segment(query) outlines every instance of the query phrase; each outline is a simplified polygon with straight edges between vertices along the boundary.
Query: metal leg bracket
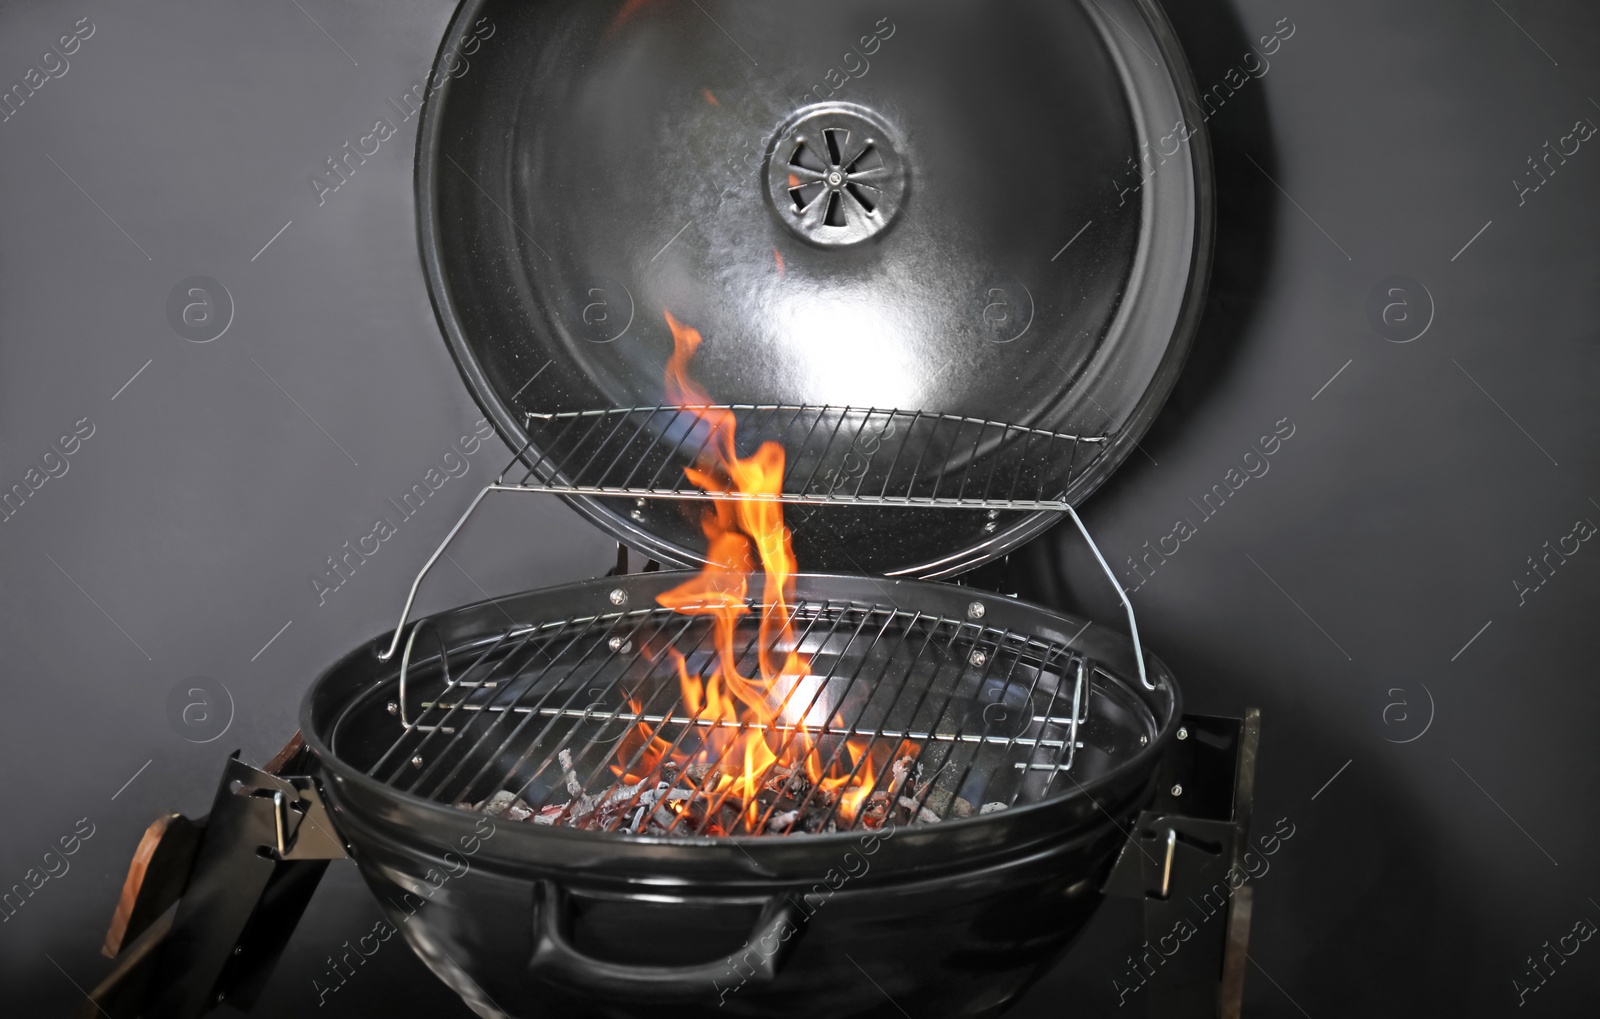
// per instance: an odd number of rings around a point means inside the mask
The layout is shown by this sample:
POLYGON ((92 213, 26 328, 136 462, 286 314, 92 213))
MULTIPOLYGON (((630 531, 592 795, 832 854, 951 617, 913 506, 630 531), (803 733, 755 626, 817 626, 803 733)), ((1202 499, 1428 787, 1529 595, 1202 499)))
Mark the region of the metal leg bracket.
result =
POLYGON ((1161 1019, 1239 1019, 1252 892, 1242 860, 1249 838, 1255 764, 1259 735, 1259 711, 1250 708, 1243 719, 1188 715, 1180 721, 1179 737, 1162 765, 1157 801, 1141 814, 1105 885, 1106 893, 1143 900, 1145 941, 1130 963, 1123 994, 1145 994, 1149 1016, 1161 1019))

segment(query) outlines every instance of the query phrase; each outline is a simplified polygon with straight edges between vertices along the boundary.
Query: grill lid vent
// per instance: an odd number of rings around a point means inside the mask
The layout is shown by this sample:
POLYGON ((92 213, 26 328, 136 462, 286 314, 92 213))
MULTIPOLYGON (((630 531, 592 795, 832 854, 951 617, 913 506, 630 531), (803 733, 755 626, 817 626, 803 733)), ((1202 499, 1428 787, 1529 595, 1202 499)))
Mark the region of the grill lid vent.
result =
POLYGON ((908 187, 908 170, 899 145, 889 128, 864 109, 840 104, 821 104, 803 108, 778 130, 766 162, 767 186, 773 209, 785 226, 800 238, 825 249, 857 245, 886 231, 899 215, 908 187))

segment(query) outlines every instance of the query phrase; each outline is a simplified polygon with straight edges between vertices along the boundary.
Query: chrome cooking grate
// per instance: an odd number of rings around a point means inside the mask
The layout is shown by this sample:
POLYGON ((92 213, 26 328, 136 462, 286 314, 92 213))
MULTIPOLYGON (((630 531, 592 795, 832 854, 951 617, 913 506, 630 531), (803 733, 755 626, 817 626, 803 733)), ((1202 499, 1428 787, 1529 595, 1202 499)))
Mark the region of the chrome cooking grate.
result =
MULTIPOLYGON (((508 628, 465 647, 430 649, 428 620, 412 629, 402 660, 399 699, 387 706, 403 725, 400 736, 372 762, 367 774, 409 793, 460 805, 518 801, 540 821, 604 830, 675 835, 847 830, 875 824, 870 808, 844 818, 838 798, 814 787, 793 815, 780 810, 776 798, 753 819, 736 810, 732 826, 702 781, 729 761, 708 749, 714 729, 758 730, 779 758, 792 759, 806 747, 794 722, 804 721, 819 768, 849 775, 869 808, 874 799, 924 824, 1034 802, 1077 785, 1056 780, 1075 765, 1101 669, 1071 646, 976 623, 881 605, 802 602, 791 608, 796 647, 811 658, 811 672, 782 691, 783 722, 712 721, 685 703, 672 650, 683 656, 691 675, 709 674, 715 666, 711 620, 657 607, 508 628), (669 821, 656 807, 679 801, 669 821), (650 748, 671 747, 652 761, 650 748)), ((742 674, 756 673, 761 606, 753 604, 736 631, 735 652, 742 674)), ((788 780, 773 764, 763 776, 781 785, 788 780)))
POLYGON ((821 505, 836 504, 1040 511, 1062 511, 1069 486, 1108 445, 1108 436, 1081 436, 956 415, 849 407, 735 404, 700 407, 662 406, 527 415, 529 439, 516 456, 525 471, 514 487, 579 495, 707 500, 722 498, 821 505), (779 442, 787 452, 782 495, 706 493, 689 482, 683 469, 694 465, 712 442, 714 431, 700 416, 709 410, 734 414, 743 456, 765 441, 779 442))
POLYGON ((400 649, 421 584, 483 500, 494 491, 695 501, 719 499, 827 506, 872 506, 1065 513, 1089 546, 1102 572, 1115 587, 1127 618, 1140 680, 1150 690, 1137 624, 1130 600, 1067 497, 1073 483, 1110 447, 1113 435, 1083 436, 958 415, 832 406, 734 404, 701 406, 657 406, 525 415, 528 437, 505 470, 472 501, 414 578, 388 645, 378 658, 388 662, 400 649), (716 435, 702 417, 707 410, 733 413, 743 456, 767 440, 781 444, 787 454, 780 493, 708 493, 690 484, 683 469, 695 465, 716 435))

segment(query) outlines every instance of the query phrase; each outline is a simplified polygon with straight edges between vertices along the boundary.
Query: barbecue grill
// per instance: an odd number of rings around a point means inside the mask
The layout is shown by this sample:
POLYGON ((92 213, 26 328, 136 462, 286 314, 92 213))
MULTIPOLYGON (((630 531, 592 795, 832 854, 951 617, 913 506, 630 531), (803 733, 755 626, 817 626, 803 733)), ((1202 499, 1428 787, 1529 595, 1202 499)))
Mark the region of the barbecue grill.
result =
MULTIPOLYGON (((1152 1, 889 4, 875 22, 844 2, 814 5, 803 18, 747 5, 654 2, 521 4, 466 0, 446 36, 419 131, 417 181, 423 263, 445 337, 467 382, 514 452, 418 572, 393 631, 352 651, 311 686, 297 737, 263 769, 230 759, 208 818, 158 820, 142 844, 106 945, 119 966, 92 997, 109 1015, 198 1016, 224 999, 248 1007, 330 859, 350 857, 423 961, 482 1015, 761 1015, 997 1015, 1064 949, 1108 890, 1144 898, 1147 921, 1166 933, 1173 897, 1232 866, 1247 829, 1256 722, 1183 716, 1175 679, 1141 644, 1132 606, 1075 509, 1137 443, 1177 376, 1203 297, 1212 225, 1208 152, 1184 110, 1193 90, 1167 22, 1152 1), (620 540, 614 575, 413 618, 426 576, 486 497, 557 495, 620 540), (1004 556, 1064 516, 1121 597, 1128 633, 971 587, 935 582, 1004 556), (782 508, 785 542, 815 572, 784 576, 725 568, 707 515, 782 508), (696 321, 694 376, 733 404, 671 398, 686 329, 666 316, 678 352, 667 362, 657 307, 696 321), (707 481, 708 467, 777 449, 781 468, 754 488, 707 481), (796 62, 838 40, 854 55, 796 101, 796 62), (969 95, 951 91, 941 70, 955 51, 970 59, 969 95), (759 705, 740 684, 760 669, 759 705), (473 39, 470 75, 457 51, 473 39)), ((1165 1015, 1236 1012, 1249 896, 1239 895, 1233 918, 1156 979, 1150 1002, 1165 1015)))

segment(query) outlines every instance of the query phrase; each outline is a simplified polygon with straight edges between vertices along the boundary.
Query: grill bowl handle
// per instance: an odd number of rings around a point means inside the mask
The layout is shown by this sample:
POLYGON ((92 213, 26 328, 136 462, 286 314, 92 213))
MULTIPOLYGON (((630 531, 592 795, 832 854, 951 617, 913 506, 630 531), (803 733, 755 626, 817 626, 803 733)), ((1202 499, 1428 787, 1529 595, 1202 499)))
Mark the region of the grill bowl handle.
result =
POLYGON ((567 988, 582 991, 601 990, 608 995, 640 1000, 702 999, 716 994, 719 1006, 726 996, 744 986, 771 983, 776 977, 801 928, 795 921, 797 909, 786 896, 775 896, 767 901, 743 949, 706 963, 680 966, 637 966, 596 959, 579 952, 568 939, 569 909, 567 893, 553 880, 539 882, 534 951, 529 964, 530 975, 567 988))

